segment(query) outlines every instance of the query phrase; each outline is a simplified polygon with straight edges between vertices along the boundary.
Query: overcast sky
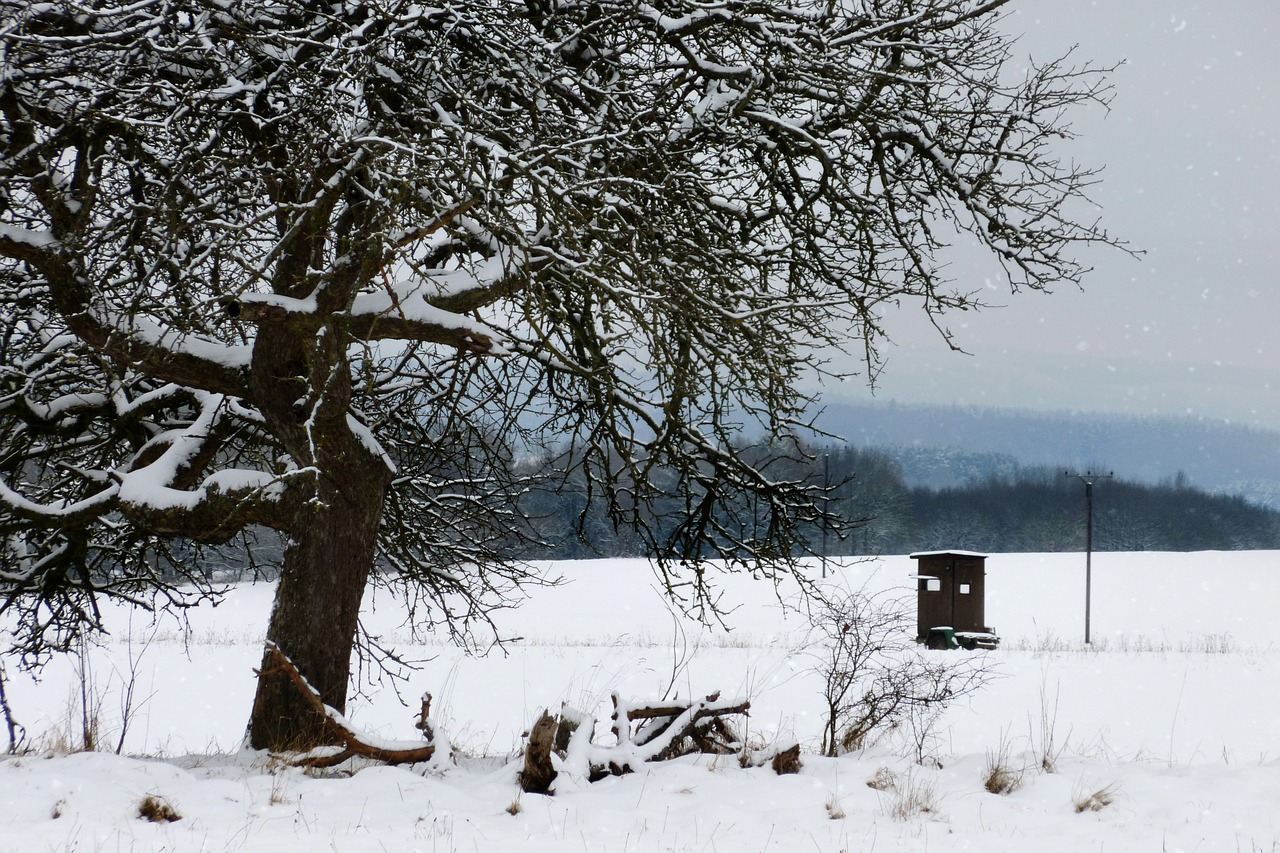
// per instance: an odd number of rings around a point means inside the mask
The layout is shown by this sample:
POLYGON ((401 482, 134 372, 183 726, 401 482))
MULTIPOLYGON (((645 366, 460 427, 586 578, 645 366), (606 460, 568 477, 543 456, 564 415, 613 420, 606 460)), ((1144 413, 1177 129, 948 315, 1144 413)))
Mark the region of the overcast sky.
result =
MULTIPOLYGON (((1006 307, 952 318, 950 325, 969 355, 952 354, 911 305, 889 321, 895 344, 884 349, 887 360, 876 399, 1205 417, 1280 429, 1280 73, 1280 2, 1271 0, 1016 0, 1005 27, 1023 34, 1018 49, 1045 59, 1078 44, 1077 57, 1107 63, 1126 61, 1113 75, 1115 93, 1110 112, 1085 110, 1073 122, 1081 137, 1064 150, 1083 165, 1105 165, 1102 184, 1093 191, 1107 229, 1147 253, 1138 261, 1118 251, 1091 251, 1084 257, 1093 268, 1081 292, 1068 285, 1047 296, 988 289, 988 300, 1006 307)), ((825 390, 828 398, 870 399, 860 380, 825 390)), ((964 284, 975 289, 1000 283, 966 271, 964 284)))

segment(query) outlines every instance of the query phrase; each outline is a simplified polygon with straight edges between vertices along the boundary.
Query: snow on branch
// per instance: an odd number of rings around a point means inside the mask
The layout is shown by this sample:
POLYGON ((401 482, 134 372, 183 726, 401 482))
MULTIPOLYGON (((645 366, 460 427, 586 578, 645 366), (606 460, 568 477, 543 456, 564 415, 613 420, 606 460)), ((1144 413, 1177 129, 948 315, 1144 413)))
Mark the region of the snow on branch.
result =
POLYGON ((257 523, 272 527, 279 527, 290 480, 313 473, 307 469, 297 469, 280 474, 270 471, 225 467, 200 477, 205 468, 213 462, 225 439, 223 422, 230 409, 226 397, 195 392, 201 412, 185 427, 171 429, 154 437, 135 453, 127 466, 105 473, 116 485, 116 507, 128 517, 147 524, 153 531, 188 536, 203 541, 225 541, 244 523, 257 523))
POLYGON ((38 257, 40 252, 57 248, 59 244, 55 236, 48 230, 33 230, 0 223, 0 253, 28 260, 38 257))
MULTIPOLYGON (((496 331, 484 324, 465 316, 436 306, 421 284, 414 288, 389 286, 386 291, 366 292, 356 295, 349 313, 343 320, 344 329, 354 338, 362 341, 399 340, 444 344, 477 354, 500 355, 510 354, 496 331)), ((319 323, 317 300, 313 297, 293 298, 272 294, 248 294, 224 304, 227 314, 234 319, 260 326, 296 321, 319 323)), ((430 277, 438 281, 450 281, 454 301, 466 301, 466 294, 474 294, 489 285, 455 270, 430 277)))
POLYGON ((353 337, 368 341, 394 339, 446 344, 477 354, 504 355, 510 354, 496 332, 484 324, 464 316, 434 306, 419 292, 413 291, 395 296, 385 293, 364 293, 357 296, 350 316, 350 331, 353 337))
POLYGON ((566 705, 557 718, 544 711, 529 732, 524 767, 518 777, 524 791, 531 793, 550 793, 555 779, 561 771, 589 781, 632 772, 644 763, 668 760, 691 753, 728 754, 741 750, 741 743, 724 718, 733 715, 748 716, 751 703, 744 699, 722 700, 718 692, 694 702, 641 703, 625 701, 615 691, 612 729, 617 743, 610 747, 591 743, 595 721, 590 715, 566 705))
POLYGON ((44 527, 75 527, 87 520, 101 516, 115 505, 119 490, 118 485, 113 484, 91 496, 77 501, 62 500, 45 504, 33 502, 11 488, 4 480, 0 478, 0 505, 17 516, 37 523, 44 527))

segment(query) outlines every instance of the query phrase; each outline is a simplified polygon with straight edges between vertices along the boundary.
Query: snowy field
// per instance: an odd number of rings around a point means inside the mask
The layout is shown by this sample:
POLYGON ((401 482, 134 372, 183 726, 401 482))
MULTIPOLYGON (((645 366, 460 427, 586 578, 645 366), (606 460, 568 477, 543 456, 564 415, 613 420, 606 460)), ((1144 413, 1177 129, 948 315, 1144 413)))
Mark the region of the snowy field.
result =
MULTIPOLYGON (((519 640, 481 660, 462 656, 440 638, 413 631, 391 599, 368 601, 364 625, 421 667, 401 687, 364 678, 348 717, 379 737, 411 738, 421 691, 435 694, 434 718, 455 746, 458 763, 308 775, 240 747, 272 591, 268 585, 236 587, 220 606, 191 613, 189 624, 120 611, 111 614, 112 636, 87 655, 88 694, 98 710, 104 752, 63 754, 49 748, 79 738, 81 680, 73 660, 54 660, 35 683, 7 662, 9 703, 38 750, 0 760, 0 850, 683 851, 1217 851, 1280 852, 1280 552, 1095 554, 1091 647, 1083 647, 1084 571, 1082 555, 993 555, 987 562, 987 617, 1005 639, 1002 649, 985 656, 996 676, 982 692, 947 712, 928 736, 924 766, 906 737, 892 735, 838 760, 818 757, 823 711, 806 616, 779 603, 769 585, 725 578, 730 630, 703 628, 668 611, 647 565, 638 561, 563 562, 546 568, 566 581, 500 618, 500 631, 519 640), (801 774, 785 777, 726 758, 689 757, 590 785, 561 776, 555 797, 520 795, 515 779, 521 734, 543 708, 567 702, 607 719, 611 691, 633 699, 704 695, 717 689, 753 703, 746 739, 757 746, 795 738, 805 749, 801 774), (1022 785, 1005 796, 984 790, 988 761, 1000 751, 1022 785), (157 824, 138 818, 139 805, 149 794, 169 804, 182 819, 157 824), (132 681, 132 705, 120 755, 122 687, 132 681)), ((893 557, 829 567, 833 584, 911 592, 913 560, 893 557)), ((601 722, 596 741, 612 738, 601 722)))

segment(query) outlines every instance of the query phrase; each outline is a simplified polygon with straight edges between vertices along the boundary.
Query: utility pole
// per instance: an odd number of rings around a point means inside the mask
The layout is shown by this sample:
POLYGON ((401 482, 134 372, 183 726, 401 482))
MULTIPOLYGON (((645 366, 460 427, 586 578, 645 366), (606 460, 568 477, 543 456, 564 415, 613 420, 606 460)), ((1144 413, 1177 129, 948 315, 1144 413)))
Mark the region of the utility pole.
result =
MULTIPOLYGON (((1093 514, 1093 485, 1096 480, 1112 478, 1115 473, 1097 474, 1091 472, 1074 475, 1085 484, 1086 508, 1086 586, 1085 609, 1085 644, 1091 644, 1091 566, 1092 544, 1093 514)), ((1069 470, 1063 473, 1068 477, 1073 476, 1069 470)))
POLYGON ((825 451, 824 455, 823 476, 823 502, 822 539, 821 574, 824 580, 827 576, 828 537, 830 490, 830 468, 829 451, 825 451))

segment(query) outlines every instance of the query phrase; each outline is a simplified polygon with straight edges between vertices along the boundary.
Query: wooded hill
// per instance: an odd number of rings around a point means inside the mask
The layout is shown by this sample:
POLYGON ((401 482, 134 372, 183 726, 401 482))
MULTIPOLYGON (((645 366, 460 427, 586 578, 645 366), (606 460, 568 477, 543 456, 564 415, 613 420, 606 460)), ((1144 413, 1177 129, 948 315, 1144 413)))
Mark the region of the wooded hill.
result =
MULTIPOLYGON (((1059 552, 1085 549, 1086 493, 1074 470, 1045 466, 1021 466, 1006 457, 955 453, 946 455, 947 464, 969 468, 964 484, 940 488, 908 484, 899 450, 832 446, 807 449, 808 460, 789 460, 793 476, 821 489, 827 484, 828 508, 833 520, 826 530, 815 525, 807 537, 815 552, 834 556, 901 553, 948 548, 993 552, 1059 552)), ((1210 493, 1192 485, 1184 475, 1174 474, 1162 483, 1137 483, 1118 476, 1098 481, 1094 488, 1093 548, 1114 551, 1167 550, 1171 551, 1272 549, 1280 547, 1280 512, 1235 495, 1210 493)), ((585 511, 585 489, 571 486, 554 492, 531 491, 523 500, 544 545, 529 549, 528 557, 580 558, 643 554, 638 540, 623 528, 615 528, 601 512, 585 511)), ((744 505, 742 517, 722 520, 732 526, 768 523, 744 505)), ((684 507, 669 506, 672 527, 684 507)))
MULTIPOLYGON (((827 493, 828 526, 810 525, 805 537, 813 553, 834 556, 900 554, 924 550, 959 549, 995 553, 1081 552, 1085 545, 1086 503, 1078 468, 1021 465, 1009 455, 938 448, 859 448, 834 444, 785 453, 758 446, 749 453, 772 471, 827 493), (913 484, 933 467, 936 478, 960 484, 942 487, 913 484)), ((1177 473, 1157 483, 1138 483, 1119 476, 1098 480, 1094 488, 1093 548, 1100 551, 1280 550, 1280 511, 1238 495, 1208 491, 1193 484, 1185 474, 1177 473)), ((514 526, 505 541, 492 546, 521 559, 584 559, 615 556, 653 556, 637 530, 611 520, 602 505, 588 501, 589 487, 581 475, 564 479, 564 460, 550 454, 516 463, 527 486, 507 520, 514 526)), ((275 576, 281 545, 269 531, 260 531, 246 550, 242 545, 203 550, 199 563, 222 579, 275 576)), ((656 503, 647 522, 658 537, 678 543, 678 526, 690 510, 688 501, 672 497, 656 503)), ((732 513, 720 513, 715 522, 740 535, 763 528, 769 522, 762 508, 745 499, 732 513)), ((659 485, 666 473, 656 468, 650 477, 659 485)))
POLYGON ((1245 496, 1252 502, 1280 508, 1280 433, 1259 427, 1200 417, 1170 417, 894 403, 832 402, 818 416, 818 427, 859 447, 883 448, 902 464, 907 485, 941 488, 962 485, 992 473, 1009 476, 1020 466, 1115 468, 1117 474, 1136 482, 1154 484, 1183 472, 1190 482, 1205 491, 1245 496))

